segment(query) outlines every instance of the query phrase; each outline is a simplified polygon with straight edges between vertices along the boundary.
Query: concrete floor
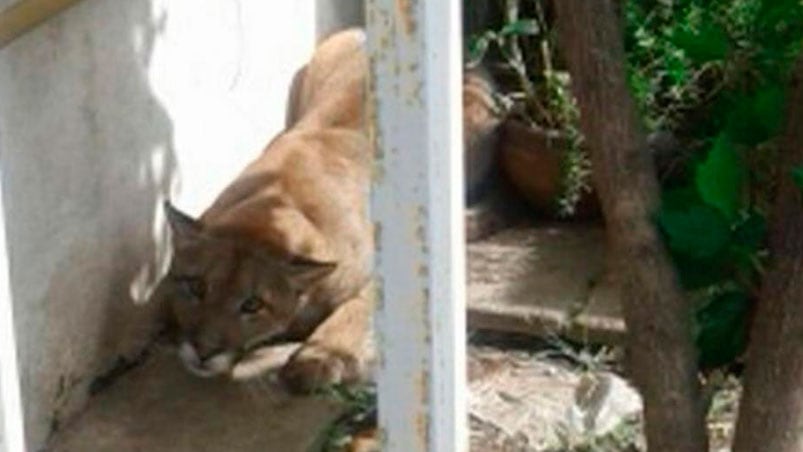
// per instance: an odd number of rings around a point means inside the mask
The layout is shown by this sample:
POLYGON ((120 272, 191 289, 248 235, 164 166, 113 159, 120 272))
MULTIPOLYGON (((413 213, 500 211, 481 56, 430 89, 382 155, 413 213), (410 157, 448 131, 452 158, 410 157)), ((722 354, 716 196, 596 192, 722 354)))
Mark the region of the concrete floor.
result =
POLYGON ((324 428, 337 415, 338 409, 333 402, 314 397, 292 398, 265 381, 243 383, 215 380, 205 380, 189 375, 169 352, 156 352, 140 367, 128 373, 90 400, 86 410, 63 428, 53 439, 48 450, 62 452, 216 452, 280 451, 285 452, 307 451, 324 428))
POLYGON ((604 229, 598 225, 574 224, 545 225, 510 228, 481 241, 468 244, 468 319, 470 327, 546 337, 560 335, 582 342, 621 343, 624 337, 625 327, 622 317, 619 294, 614 281, 606 270, 604 229))

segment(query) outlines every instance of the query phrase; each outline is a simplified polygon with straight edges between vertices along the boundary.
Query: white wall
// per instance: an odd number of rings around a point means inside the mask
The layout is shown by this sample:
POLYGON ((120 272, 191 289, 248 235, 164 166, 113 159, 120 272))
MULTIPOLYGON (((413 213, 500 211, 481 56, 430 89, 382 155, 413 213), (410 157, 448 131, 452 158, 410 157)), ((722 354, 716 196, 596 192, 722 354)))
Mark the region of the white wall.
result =
MULTIPOLYGON (((24 438, 21 401, 19 371, 13 315, 13 310, 9 277, 9 267, 6 237, 3 203, 0 197, 0 402, 0 452, 7 451, 18 451, 22 449, 24 444, 24 438)), ((2 176, 0 172, 0 193, 2 190, 2 176)))
POLYGON ((197 215, 248 160, 254 157, 283 124, 286 93, 293 72, 307 59, 323 20, 316 12, 316 1, 212 0, 86 0, 0 51, 0 165, 15 318, 29 451, 40 448, 52 428, 83 404, 92 379, 113 365, 118 356, 132 356, 144 346, 153 327, 154 308, 132 304, 132 297, 145 297, 149 282, 156 278, 158 256, 164 257, 164 232, 159 201, 168 194, 185 210, 197 215))

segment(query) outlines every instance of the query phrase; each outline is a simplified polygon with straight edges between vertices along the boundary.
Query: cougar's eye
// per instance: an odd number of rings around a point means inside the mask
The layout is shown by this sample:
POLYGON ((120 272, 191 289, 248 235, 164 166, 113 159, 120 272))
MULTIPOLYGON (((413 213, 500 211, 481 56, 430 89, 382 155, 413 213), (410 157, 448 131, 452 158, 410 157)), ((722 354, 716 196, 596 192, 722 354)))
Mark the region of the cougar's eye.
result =
POLYGON ((179 277, 175 279, 180 286, 184 292, 196 299, 204 299, 206 292, 206 285, 202 278, 198 277, 179 277))
POLYGON ((239 309, 242 314, 254 314, 260 311, 265 305, 262 299, 256 296, 250 296, 243 301, 240 305, 239 309))

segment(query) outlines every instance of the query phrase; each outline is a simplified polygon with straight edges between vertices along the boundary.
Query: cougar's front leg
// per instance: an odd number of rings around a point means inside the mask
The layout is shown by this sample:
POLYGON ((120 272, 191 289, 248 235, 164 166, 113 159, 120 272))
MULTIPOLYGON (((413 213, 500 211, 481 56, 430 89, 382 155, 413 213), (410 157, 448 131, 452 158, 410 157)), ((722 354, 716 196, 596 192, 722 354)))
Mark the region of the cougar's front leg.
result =
POLYGON ((280 375, 284 383, 291 391, 303 393, 312 391, 331 384, 346 383, 354 383, 364 379, 368 376, 375 355, 372 334, 372 304, 367 296, 359 296, 340 305, 309 337, 304 344, 288 361, 282 369, 280 375))

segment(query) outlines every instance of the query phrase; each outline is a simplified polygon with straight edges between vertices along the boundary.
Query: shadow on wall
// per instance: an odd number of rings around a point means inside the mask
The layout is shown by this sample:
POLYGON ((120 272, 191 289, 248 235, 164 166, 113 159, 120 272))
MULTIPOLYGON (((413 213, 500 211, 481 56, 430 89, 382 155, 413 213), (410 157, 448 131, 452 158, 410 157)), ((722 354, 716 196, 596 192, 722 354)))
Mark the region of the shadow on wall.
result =
POLYGON ((176 158, 172 149, 173 131, 170 119, 149 87, 147 70, 155 38, 164 27, 164 17, 153 17, 150 1, 86 0, 0 51, 0 155, 9 250, 27 439, 30 449, 38 450, 62 419, 84 402, 94 377, 109 370, 120 357, 134 356, 150 340, 157 306, 140 307, 133 305, 128 285, 143 262, 152 262, 140 279, 155 278, 158 266, 153 257, 164 255, 160 202, 176 182, 176 158))

